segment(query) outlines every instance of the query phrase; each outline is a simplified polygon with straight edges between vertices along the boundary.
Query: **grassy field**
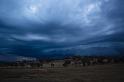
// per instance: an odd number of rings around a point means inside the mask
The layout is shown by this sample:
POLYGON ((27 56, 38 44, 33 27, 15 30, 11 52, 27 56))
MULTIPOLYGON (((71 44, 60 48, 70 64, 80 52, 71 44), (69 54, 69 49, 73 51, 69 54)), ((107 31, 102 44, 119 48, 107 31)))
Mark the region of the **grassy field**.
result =
POLYGON ((69 67, 63 68, 65 67, 55 68, 50 68, 34 69, 17 68, 16 69, 14 68, 5 69, 1 68, 0 71, 0 82, 124 82, 124 64, 113 64, 109 65, 100 65, 84 67, 69 67))

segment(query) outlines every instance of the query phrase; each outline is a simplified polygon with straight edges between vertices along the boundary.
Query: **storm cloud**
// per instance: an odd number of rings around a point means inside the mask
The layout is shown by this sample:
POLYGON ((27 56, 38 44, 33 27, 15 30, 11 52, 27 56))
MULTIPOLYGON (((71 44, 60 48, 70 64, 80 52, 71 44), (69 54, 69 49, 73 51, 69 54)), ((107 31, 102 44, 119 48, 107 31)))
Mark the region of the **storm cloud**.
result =
POLYGON ((60 54, 58 53, 71 54, 92 55, 101 54, 107 55, 116 54, 123 54, 124 44, 124 37, 123 39, 124 33, 124 1, 112 0, 0 0, 0 54, 18 55, 40 57, 45 54, 60 54), (100 47, 101 51, 97 49, 99 49, 100 47))

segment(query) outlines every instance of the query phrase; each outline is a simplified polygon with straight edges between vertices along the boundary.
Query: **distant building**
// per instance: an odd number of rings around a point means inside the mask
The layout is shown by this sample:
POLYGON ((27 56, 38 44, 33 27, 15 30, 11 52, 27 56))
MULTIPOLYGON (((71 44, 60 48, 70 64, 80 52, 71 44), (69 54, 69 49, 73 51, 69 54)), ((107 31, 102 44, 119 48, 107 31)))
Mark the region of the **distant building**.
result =
POLYGON ((28 57, 24 57, 20 56, 16 58, 16 61, 19 62, 25 62, 23 61, 30 62, 36 62, 38 60, 36 58, 28 57))

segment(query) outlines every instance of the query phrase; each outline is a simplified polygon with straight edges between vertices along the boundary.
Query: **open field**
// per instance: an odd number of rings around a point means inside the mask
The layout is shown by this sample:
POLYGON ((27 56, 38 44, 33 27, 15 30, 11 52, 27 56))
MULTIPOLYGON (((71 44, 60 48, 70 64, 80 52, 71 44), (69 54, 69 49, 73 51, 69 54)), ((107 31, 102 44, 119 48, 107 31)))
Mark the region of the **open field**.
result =
POLYGON ((56 68, 58 67, 53 68, 49 68, 35 69, 18 68, 14 69, 16 68, 10 68, 6 69, 0 68, 0 82, 124 82, 124 64, 110 64, 108 65, 98 65, 94 66, 80 67, 64 67, 56 68))

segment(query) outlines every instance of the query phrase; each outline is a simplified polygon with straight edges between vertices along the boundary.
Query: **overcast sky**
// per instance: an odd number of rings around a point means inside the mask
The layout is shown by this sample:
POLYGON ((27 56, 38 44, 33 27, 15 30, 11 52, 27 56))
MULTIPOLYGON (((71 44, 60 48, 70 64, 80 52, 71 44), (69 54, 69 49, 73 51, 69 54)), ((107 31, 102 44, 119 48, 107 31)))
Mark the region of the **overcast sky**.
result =
POLYGON ((112 54, 121 54, 123 53, 124 45, 124 5, 123 7, 124 1, 122 0, 0 0, 0 54, 5 55, 16 55, 31 56, 38 57, 43 55, 44 54, 56 53, 73 54, 79 54, 83 55, 90 54, 103 54, 107 55, 112 54))

